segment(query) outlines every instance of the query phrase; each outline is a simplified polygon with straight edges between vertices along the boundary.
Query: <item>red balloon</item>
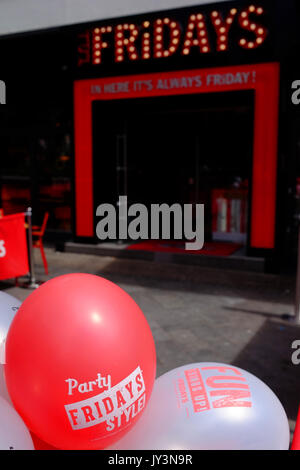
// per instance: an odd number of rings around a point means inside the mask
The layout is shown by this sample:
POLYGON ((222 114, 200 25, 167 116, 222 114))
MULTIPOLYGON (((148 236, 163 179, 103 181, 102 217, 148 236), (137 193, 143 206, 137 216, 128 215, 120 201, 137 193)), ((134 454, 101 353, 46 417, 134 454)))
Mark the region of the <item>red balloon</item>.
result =
POLYGON ((150 328, 140 308, 126 292, 112 282, 94 275, 77 273, 60 276, 48 281, 31 294, 22 304, 12 322, 6 340, 6 357, 5 374, 8 391, 14 406, 32 432, 40 439, 59 449, 103 449, 115 442, 127 432, 141 415, 151 394, 156 372, 156 359, 155 346, 150 328))
POLYGON ((35 450, 60 450, 43 441, 38 438, 34 433, 30 432, 31 436, 34 446, 35 450))

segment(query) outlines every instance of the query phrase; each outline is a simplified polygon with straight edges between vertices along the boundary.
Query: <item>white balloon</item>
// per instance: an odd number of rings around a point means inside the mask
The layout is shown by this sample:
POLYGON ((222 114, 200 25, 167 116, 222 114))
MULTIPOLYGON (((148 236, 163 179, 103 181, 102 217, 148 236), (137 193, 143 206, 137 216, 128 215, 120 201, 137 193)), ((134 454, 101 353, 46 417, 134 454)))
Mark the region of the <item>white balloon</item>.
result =
MULTIPOLYGON (((21 301, 20 301, 11 295, 4 292, 0 291, 0 348, 3 347, 3 343, 5 340, 10 326, 13 319, 21 304, 21 301)), ((7 389, 5 381, 4 373, 4 369, 2 364, 0 364, 0 396, 6 399, 10 404, 11 402, 7 389)))
POLYGON ((194 363, 174 369, 156 379, 151 397, 142 416, 132 429, 122 438, 108 449, 113 450, 220 450, 288 450, 290 438, 289 424, 285 411, 277 397, 268 386, 255 376, 237 367, 225 364, 215 363, 194 363))
POLYGON ((5 341, 10 326, 13 319, 17 311, 21 304, 19 300, 7 293, 0 291, 0 344, 4 339, 5 341))
POLYGON ((15 410, 7 401, 0 397, 0 450, 35 450, 31 436, 29 431, 21 418, 15 410))
POLYGON ((11 404, 12 404, 7 388, 5 380, 4 369, 4 367, 1 363, 0 366, 0 397, 4 398, 7 401, 11 404))

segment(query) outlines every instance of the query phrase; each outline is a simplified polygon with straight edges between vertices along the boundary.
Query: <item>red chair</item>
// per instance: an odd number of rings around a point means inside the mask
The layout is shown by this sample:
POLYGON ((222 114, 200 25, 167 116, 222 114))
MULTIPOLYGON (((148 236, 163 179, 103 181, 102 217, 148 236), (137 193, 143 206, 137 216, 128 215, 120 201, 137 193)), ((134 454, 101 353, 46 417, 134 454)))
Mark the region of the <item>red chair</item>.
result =
POLYGON ((40 248, 42 258, 44 266, 45 272, 48 276, 48 265, 44 250, 43 243, 43 238, 49 216, 49 212, 46 212, 41 226, 32 226, 33 246, 33 247, 38 248, 40 248))

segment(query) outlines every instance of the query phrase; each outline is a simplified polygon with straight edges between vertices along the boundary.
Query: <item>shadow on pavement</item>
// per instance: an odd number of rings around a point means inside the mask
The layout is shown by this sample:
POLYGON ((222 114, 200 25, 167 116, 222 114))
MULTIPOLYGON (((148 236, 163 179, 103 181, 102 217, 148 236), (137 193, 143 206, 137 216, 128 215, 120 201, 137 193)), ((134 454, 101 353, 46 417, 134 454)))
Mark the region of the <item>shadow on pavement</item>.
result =
MULTIPOLYGON (((245 299, 282 302, 292 305, 294 301, 295 275, 283 276, 257 272, 222 269, 214 267, 207 267, 134 259, 122 259, 110 257, 84 254, 60 252, 47 248, 47 257, 50 271, 49 276, 45 275, 40 258, 35 254, 36 279, 41 282, 56 276, 73 272, 85 272, 105 277, 116 283, 133 284, 143 286, 169 290, 197 292, 210 295, 231 295, 235 297, 241 297, 245 299)), ((4 285, 0 288, 9 287, 4 285)))
POLYGON ((262 326, 249 342, 234 360, 234 364, 258 377, 270 387, 280 400, 290 420, 296 420, 298 408, 300 404, 300 365, 293 365, 291 358, 292 354, 295 350, 291 348, 292 342, 296 339, 300 339, 300 326, 284 324, 271 320, 266 320, 262 326))
POLYGON ((295 276, 281 276, 277 275, 211 268, 206 268, 194 266, 180 265, 137 260, 122 260, 114 259, 95 273, 116 282, 133 283, 146 287, 150 285, 162 289, 170 289, 195 292, 218 295, 233 295, 255 300, 275 301, 274 299, 292 304, 294 302, 295 276))
POLYGON ((257 315, 261 317, 272 318, 276 318, 276 319, 280 318, 283 320, 289 320, 293 317, 285 312, 281 312, 283 313, 280 315, 279 314, 267 311, 246 309, 239 307, 233 307, 223 306, 222 308, 225 310, 238 312, 242 314, 250 314, 257 315))

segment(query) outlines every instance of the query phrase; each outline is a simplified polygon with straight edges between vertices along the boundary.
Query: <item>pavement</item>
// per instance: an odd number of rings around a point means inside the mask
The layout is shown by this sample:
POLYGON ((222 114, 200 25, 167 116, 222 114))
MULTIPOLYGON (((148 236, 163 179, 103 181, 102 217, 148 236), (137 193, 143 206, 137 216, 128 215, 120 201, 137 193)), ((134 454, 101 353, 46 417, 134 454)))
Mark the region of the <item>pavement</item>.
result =
MULTIPOLYGON (((291 356, 294 351, 291 346, 293 341, 300 338, 300 326, 291 320, 289 315, 293 314, 295 280, 294 276, 288 276, 186 265, 131 259, 120 259, 108 256, 100 256, 61 252, 47 247, 46 254, 49 265, 49 276, 45 275, 39 251, 34 251, 34 262, 36 279, 41 282, 59 275, 74 272, 84 272, 100 275, 118 284, 131 295, 141 308, 150 324, 156 345, 157 355, 157 376, 177 367, 194 362, 220 362, 237 366, 253 374, 267 384, 279 398, 288 416, 292 438, 300 399, 300 366, 292 363, 291 356)), ((0 288, 21 300, 25 299, 33 290, 15 286, 13 281, 1 281, 0 288)))

